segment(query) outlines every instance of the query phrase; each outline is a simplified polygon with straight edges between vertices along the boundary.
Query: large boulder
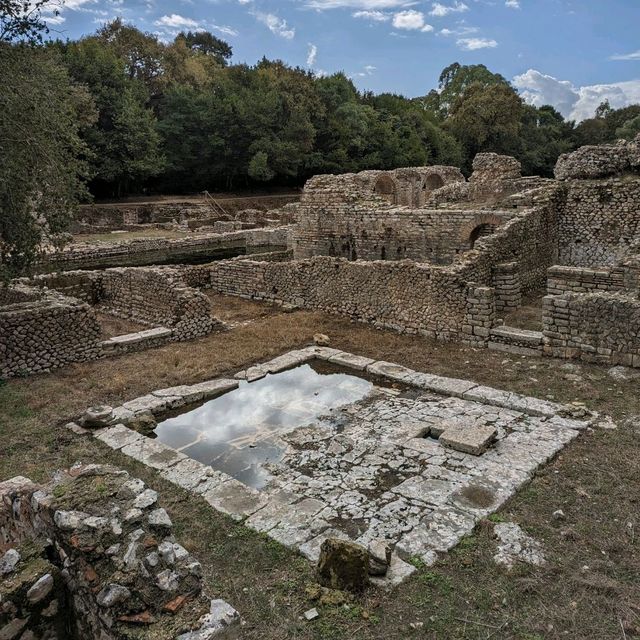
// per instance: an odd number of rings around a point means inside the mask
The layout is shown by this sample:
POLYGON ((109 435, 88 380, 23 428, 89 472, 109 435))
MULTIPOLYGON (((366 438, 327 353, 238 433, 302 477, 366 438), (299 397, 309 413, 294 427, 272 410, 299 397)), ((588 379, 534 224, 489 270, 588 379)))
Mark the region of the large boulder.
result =
POLYGON ((369 553, 365 548, 353 542, 334 538, 328 538, 322 543, 318 565, 318 577, 321 584, 332 589, 345 590, 357 592, 366 588, 369 583, 369 553))

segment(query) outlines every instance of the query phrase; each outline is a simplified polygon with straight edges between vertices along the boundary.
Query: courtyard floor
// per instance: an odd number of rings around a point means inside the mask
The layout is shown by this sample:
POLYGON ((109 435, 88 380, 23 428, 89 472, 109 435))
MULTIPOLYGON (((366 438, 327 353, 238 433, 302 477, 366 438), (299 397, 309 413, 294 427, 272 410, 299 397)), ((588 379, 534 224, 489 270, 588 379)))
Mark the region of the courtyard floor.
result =
POLYGON ((275 308, 250 303, 235 312, 242 318, 232 331, 118 358, 71 366, 52 374, 4 383, 0 388, 0 479, 22 474, 42 482, 56 469, 79 461, 113 463, 126 468, 160 492, 160 499, 176 526, 175 534, 202 563, 210 596, 225 599, 240 611, 245 624, 226 636, 252 639, 433 638, 470 639, 509 638, 531 640, 552 638, 597 639, 640 637, 640 559, 638 555, 640 482, 640 401, 639 382, 612 380, 605 368, 544 359, 519 357, 378 331, 324 314, 307 312, 283 313, 275 308), (379 360, 391 361, 421 371, 471 380, 477 383, 560 402, 583 402, 591 409, 610 415, 619 428, 584 432, 547 465, 495 515, 484 521, 450 553, 431 568, 416 560, 417 572, 390 593, 374 588, 349 602, 319 603, 313 587, 313 565, 265 535, 254 532, 212 509, 203 499, 183 491, 143 465, 91 438, 76 437, 62 425, 92 404, 117 405, 156 389, 228 376, 243 368, 311 343, 315 332, 330 335, 332 347, 379 360), (502 520, 515 522, 542 544, 548 560, 544 567, 517 565, 510 573, 493 562, 496 546, 492 524, 502 520), (301 614, 316 606, 320 617, 308 622, 301 614))

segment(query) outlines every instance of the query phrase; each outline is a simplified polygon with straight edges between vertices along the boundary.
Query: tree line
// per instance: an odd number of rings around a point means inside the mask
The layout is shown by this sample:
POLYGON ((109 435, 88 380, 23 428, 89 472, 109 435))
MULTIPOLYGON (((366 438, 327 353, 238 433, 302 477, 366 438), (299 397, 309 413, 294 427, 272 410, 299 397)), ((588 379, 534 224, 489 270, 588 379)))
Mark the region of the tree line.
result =
POLYGON ((450 64, 439 76, 438 88, 414 100, 390 93, 361 92, 343 72, 321 77, 305 69, 264 58, 254 65, 232 64, 232 47, 208 32, 181 32, 171 43, 117 20, 78 40, 51 40, 42 13, 50 1, 0 0, 0 239, 0 261, 6 263, 9 255, 29 263, 31 238, 44 232, 54 242, 74 201, 92 197, 117 197, 145 192, 184 193, 268 185, 299 186, 312 175, 433 164, 456 165, 468 172, 476 152, 491 151, 513 155, 522 161, 524 173, 550 176, 558 156, 582 145, 633 137, 640 129, 640 105, 615 110, 603 103, 594 117, 578 124, 566 120, 552 106, 528 106, 505 78, 481 65, 450 64))

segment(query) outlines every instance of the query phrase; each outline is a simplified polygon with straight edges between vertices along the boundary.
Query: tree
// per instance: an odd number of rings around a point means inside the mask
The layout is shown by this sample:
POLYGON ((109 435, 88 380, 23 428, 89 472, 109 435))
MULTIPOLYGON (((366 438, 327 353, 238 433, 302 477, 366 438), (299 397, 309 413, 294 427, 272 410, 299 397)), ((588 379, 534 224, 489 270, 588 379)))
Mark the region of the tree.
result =
POLYGON ((637 116, 629 120, 621 127, 617 129, 616 134, 617 138, 626 140, 630 141, 640 134, 640 115, 637 116))
POLYGON ((0 141, 0 276, 5 279, 21 274, 35 259, 44 244, 57 244, 58 234, 65 231, 79 199, 89 196, 84 185, 88 177, 87 150, 78 134, 96 118, 91 99, 87 91, 71 82, 65 69, 56 58, 53 51, 21 46, 0 45, 0 141))
POLYGON ((0 42, 12 43, 21 42, 31 44, 43 43, 43 34, 50 33, 43 15, 43 11, 48 11, 49 15, 55 17, 59 16, 58 3, 50 0, 37 0, 33 1, 21 0, 0 0, 0 42))
POLYGON ((187 32, 182 32, 176 37, 176 41, 182 40, 188 49, 194 52, 198 52, 214 58, 218 64, 225 67, 232 55, 232 47, 226 42, 218 38, 209 32, 203 31, 192 32, 192 30, 187 32))
POLYGON ((486 86, 480 83, 475 83, 470 85, 451 107, 451 113, 444 126, 459 140, 465 150, 468 169, 473 158, 478 152, 493 152, 514 154, 518 152, 523 105, 521 98, 507 85, 486 86))

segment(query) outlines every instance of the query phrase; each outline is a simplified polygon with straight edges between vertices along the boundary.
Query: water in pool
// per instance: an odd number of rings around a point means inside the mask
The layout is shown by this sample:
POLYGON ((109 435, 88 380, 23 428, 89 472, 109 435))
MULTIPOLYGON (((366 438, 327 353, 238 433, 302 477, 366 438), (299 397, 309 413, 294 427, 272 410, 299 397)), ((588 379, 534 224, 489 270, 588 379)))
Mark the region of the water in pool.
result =
POLYGON ((290 370, 268 376, 252 383, 241 382, 239 388, 211 400, 192 410, 160 422, 154 432, 160 441, 203 463, 228 474, 250 486, 260 489, 268 482, 270 476, 263 466, 266 462, 276 462, 282 457, 284 450, 278 435, 309 424, 317 417, 337 408, 360 400, 373 391, 373 384, 365 379, 342 373, 322 373, 312 365, 306 364, 290 370))

